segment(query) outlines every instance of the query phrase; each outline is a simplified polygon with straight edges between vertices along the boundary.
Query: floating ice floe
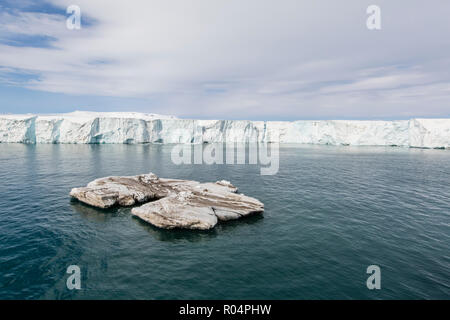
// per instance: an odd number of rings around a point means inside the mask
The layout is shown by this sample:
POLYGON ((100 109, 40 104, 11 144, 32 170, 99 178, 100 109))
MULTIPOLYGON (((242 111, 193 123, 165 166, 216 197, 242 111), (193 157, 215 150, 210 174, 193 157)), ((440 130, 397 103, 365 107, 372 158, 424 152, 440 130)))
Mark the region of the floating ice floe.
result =
POLYGON ((218 222, 238 219, 249 215, 263 213, 264 205, 257 199, 237 193, 237 188, 227 181, 220 181, 213 183, 200 183, 196 181, 158 178, 154 173, 135 176, 121 177, 116 176, 103 178, 95 180, 84 187, 71 189, 70 195, 82 202, 98 208, 107 208, 115 206, 131 206, 139 204, 144 204, 131 209, 132 214, 147 222, 158 227, 168 229, 178 228, 189 229, 199 229, 204 230, 213 228, 218 222))

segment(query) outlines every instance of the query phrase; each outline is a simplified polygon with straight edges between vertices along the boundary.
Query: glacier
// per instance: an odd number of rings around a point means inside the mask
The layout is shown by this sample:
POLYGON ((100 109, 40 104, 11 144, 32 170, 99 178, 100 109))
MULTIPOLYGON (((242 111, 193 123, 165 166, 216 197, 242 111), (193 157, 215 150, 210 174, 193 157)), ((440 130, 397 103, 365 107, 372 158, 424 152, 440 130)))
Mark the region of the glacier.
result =
POLYGON ((89 144, 112 143, 121 144, 158 143, 206 143, 229 142, 254 142, 263 143, 270 142, 329 145, 373 146, 400 146, 422 148, 450 148, 450 119, 417 119, 386 121, 356 120, 321 120, 275 121, 219 120, 205 120, 181 119, 173 116, 128 112, 96 112, 76 111, 71 113, 42 115, 32 114, 10 115, 0 115, 0 143, 50 143, 89 144))

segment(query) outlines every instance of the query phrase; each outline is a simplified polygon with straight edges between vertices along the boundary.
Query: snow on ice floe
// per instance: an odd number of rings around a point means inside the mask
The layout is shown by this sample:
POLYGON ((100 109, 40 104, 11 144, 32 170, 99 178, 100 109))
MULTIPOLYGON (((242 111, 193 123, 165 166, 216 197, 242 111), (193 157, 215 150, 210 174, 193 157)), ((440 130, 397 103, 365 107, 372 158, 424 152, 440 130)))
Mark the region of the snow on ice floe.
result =
POLYGON ((28 114, 22 115, 0 115, 0 142, 7 143, 177 143, 252 142, 278 142, 287 143, 371 146, 400 146, 424 148, 450 148, 450 119, 417 119, 390 121, 372 121, 340 120, 265 121, 227 120, 205 120, 181 119, 171 116, 130 112, 88 112, 76 111, 71 113, 39 115, 28 114))

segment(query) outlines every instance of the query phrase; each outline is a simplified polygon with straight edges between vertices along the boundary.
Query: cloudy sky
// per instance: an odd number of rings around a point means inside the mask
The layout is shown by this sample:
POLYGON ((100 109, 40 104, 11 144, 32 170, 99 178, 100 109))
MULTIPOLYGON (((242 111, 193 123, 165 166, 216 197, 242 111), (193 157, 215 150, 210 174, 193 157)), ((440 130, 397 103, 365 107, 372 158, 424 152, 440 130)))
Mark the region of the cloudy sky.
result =
POLYGON ((70 0, 29 1, 25 0, 0 0, 0 113, 47 113, 80 110, 105 111, 137 111, 170 114, 188 118, 258 119, 277 120, 310 119, 404 119, 414 117, 450 117, 450 0, 344 0, 148 0, 144 1, 70 0), (69 30, 66 26, 67 6, 77 4, 81 10, 81 30, 69 30), (381 30, 369 30, 366 25, 368 6, 373 4, 381 7, 381 30))

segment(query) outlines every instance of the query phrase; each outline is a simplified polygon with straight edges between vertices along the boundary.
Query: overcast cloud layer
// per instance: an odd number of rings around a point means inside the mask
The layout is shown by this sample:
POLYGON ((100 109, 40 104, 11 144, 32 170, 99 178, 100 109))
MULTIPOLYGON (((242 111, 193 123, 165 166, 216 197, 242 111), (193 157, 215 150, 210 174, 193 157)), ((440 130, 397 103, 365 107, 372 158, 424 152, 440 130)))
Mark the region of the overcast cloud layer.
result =
MULTIPOLYGON (((271 119, 323 119, 337 118, 386 119, 420 117, 450 117, 450 0, 415 1, 316 0, 312 1, 290 0, 200 0, 184 1, 166 0, 156 1, 52 0, 49 7, 34 8, 26 1, 18 1, 0 6, 0 84, 9 88, 18 87, 67 95, 67 102, 78 96, 106 96, 109 102, 131 97, 139 101, 130 100, 121 108, 115 103, 114 110, 151 112, 177 115, 181 117, 271 119), (82 9, 82 30, 67 30, 65 8, 74 3, 82 9), (371 3, 381 7, 382 30, 371 30, 366 27, 366 9, 371 3)), ((0 112, 14 112, 14 98, 6 104, 0 100, 0 112)), ((66 112, 85 107, 67 104, 54 111, 66 112)), ((88 109, 106 111, 112 110, 104 101, 88 109)), ((40 112, 39 108, 30 104, 27 112, 40 112)))

